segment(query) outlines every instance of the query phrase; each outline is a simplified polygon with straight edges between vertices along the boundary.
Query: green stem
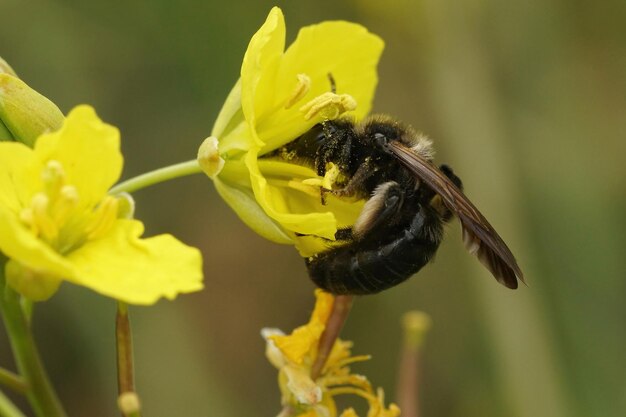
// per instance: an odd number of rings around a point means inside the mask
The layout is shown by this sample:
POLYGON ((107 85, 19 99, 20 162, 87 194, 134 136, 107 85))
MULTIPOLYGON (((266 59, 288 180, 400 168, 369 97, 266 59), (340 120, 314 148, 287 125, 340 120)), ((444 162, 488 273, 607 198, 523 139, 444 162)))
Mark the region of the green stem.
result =
POLYGON ((37 349, 31 329, 25 316, 20 301, 20 296, 7 286, 4 277, 4 267, 0 263, 0 309, 13 352, 19 373, 24 379, 28 387, 27 398, 37 417, 65 417, 66 414, 50 382, 37 349))
POLYGON ((0 416, 7 417, 26 417, 11 401, 1 390, 0 392, 0 416))
POLYGON ((110 191, 111 194, 115 194, 123 192, 131 193, 138 190, 163 182, 177 178, 203 172, 196 159, 157 169, 140 175, 125 181, 113 187, 110 191))
POLYGON ((26 381, 18 375, 10 371, 0 367, 0 384, 5 386, 17 393, 22 394, 26 394, 28 387, 26 381))

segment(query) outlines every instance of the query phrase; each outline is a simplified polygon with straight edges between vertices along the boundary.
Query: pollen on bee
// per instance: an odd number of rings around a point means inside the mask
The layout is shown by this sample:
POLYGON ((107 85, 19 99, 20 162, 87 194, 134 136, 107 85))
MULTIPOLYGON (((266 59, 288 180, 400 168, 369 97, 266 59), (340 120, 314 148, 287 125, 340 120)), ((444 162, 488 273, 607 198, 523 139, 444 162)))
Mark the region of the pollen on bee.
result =
POLYGON ((332 189, 334 184, 336 183, 340 173, 339 169, 337 165, 331 162, 327 166, 325 175, 322 179, 318 178, 311 178, 303 180, 302 183, 308 185, 321 187, 328 190, 332 189))
POLYGON ((288 109, 301 100, 309 91, 311 87, 312 82, 309 76, 305 74, 297 74, 297 83, 291 94, 286 101, 285 109, 288 109))

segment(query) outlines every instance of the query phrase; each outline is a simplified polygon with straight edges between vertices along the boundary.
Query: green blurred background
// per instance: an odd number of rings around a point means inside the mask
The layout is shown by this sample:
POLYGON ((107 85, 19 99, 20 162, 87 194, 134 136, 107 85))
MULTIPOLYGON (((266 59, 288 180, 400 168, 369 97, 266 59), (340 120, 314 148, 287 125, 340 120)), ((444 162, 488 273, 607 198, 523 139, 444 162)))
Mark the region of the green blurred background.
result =
MULTIPOLYGON (((343 1, 277 1, 286 14, 290 42, 301 26, 328 19, 359 21, 386 40, 374 110, 395 115, 434 137, 438 161, 449 163, 464 180, 467 192, 512 248, 528 278, 529 286, 512 292, 497 284, 462 248, 458 224, 453 224, 435 262, 407 283, 379 295, 358 299, 342 336, 355 341, 354 353, 372 353, 372 361, 354 366, 394 398, 401 337, 400 315, 410 309, 428 311, 434 322, 423 356, 422 393, 424 416, 615 417, 626 416, 626 219, 626 1, 534 0, 509 2, 492 0, 359 0, 343 1)), ((194 157, 199 143, 207 136, 221 103, 235 81, 247 43, 274 3, 266 1, 40 1, 0 0, 0 53, 27 83, 57 103, 65 113, 78 103, 91 103, 105 121, 121 127, 126 164, 124 178, 194 157)), ((133 308, 137 381, 146 417, 187 416, 273 416, 280 409, 275 370, 266 362, 259 330, 266 325, 288 330, 306 321, 313 303, 311 284, 295 249, 266 242, 245 227, 219 198, 209 180, 197 175, 136 193, 137 216, 145 222, 148 234, 170 232, 204 251, 206 290, 149 308, 133 308)), ((57 296, 37 307, 35 329, 46 362, 71 416, 115 416, 114 302, 86 290, 65 286, 57 296)), ((0 335, 1 365, 14 366, 3 331, 0 335)))

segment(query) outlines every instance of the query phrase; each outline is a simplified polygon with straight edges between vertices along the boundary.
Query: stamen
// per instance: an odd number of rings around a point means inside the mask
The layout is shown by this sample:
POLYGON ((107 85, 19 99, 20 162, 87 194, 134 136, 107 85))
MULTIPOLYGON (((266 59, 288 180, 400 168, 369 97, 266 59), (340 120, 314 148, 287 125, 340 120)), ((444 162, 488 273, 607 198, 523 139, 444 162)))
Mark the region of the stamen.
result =
POLYGON ((71 215, 74 208, 78 205, 79 197, 76 187, 71 185, 64 185, 60 190, 58 198, 54 202, 52 211, 54 220, 58 226, 62 226, 71 215))
POLYGON ((332 388, 327 391, 328 394, 333 397, 338 395, 347 394, 351 394, 359 396, 365 399, 370 403, 374 403, 377 401, 377 397, 370 393, 364 390, 347 386, 348 387, 344 387, 332 388))
POLYGON ((331 92, 326 92, 310 101, 299 109, 301 112, 305 113, 304 117, 306 121, 319 114, 324 119, 332 120, 337 118, 347 111, 355 110, 357 106, 356 100, 350 94, 343 94, 339 95, 331 92))
POLYGON ((21 222, 28 226, 34 235, 38 235, 39 231, 35 223, 34 219, 34 215, 32 207, 26 207, 20 211, 19 217, 21 222))
POLYGON ((342 368, 350 364, 357 362, 366 361, 371 359, 371 355, 359 355, 355 356, 349 357, 343 360, 340 360, 334 367, 336 366, 338 368, 342 368))
POLYGON ((337 165, 331 162, 328 167, 324 176, 322 183, 322 187, 330 190, 333 186, 337 179, 340 173, 339 169, 337 165))
POLYGON ((309 180, 299 181, 295 180, 291 180, 286 183, 288 187, 305 193, 315 198, 319 198, 320 194, 319 189, 306 182, 309 180))
POLYGON ((93 240, 103 236, 110 230, 117 218, 118 209, 119 203, 117 199, 111 196, 107 196, 95 210, 92 223, 86 229, 87 240, 93 240))
POLYGON ((49 197, 42 192, 40 192, 34 195, 31 203, 32 215, 32 220, 34 227, 38 230, 45 240, 50 241, 54 240, 58 235, 58 228, 49 213, 50 201, 49 197))
POLYGON ((50 197, 52 199, 56 198, 61 188, 65 183, 66 179, 66 175, 62 165, 59 161, 55 160, 49 160, 46 164, 41 174, 43 184, 46 192, 50 197))
POLYGON ((318 178, 311 178, 303 180, 302 183, 306 185, 322 187, 328 190, 332 190, 332 188, 338 177, 340 173, 339 169, 337 165, 332 162, 328 164, 328 167, 324 176, 322 179, 318 178))
POLYGON ((309 76, 305 74, 297 74, 297 83, 294 89, 291 94, 287 100, 285 105, 285 109, 288 109, 298 102, 309 92, 311 85, 311 80, 309 76))

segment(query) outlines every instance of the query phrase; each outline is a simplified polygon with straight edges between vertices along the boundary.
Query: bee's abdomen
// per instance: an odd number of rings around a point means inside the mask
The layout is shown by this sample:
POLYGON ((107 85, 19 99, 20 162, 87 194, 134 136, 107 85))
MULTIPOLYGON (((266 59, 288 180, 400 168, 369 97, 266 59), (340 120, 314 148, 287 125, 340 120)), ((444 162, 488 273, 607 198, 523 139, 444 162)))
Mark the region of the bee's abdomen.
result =
POLYGON ((437 218, 426 219, 423 212, 418 212, 406 229, 401 230, 381 241, 380 237, 376 237, 376 242, 368 239, 332 249, 308 260, 307 265, 310 277, 317 286, 333 294, 345 294, 360 295, 377 293, 401 283, 420 270, 434 255, 441 241, 442 233, 441 221, 437 218))

